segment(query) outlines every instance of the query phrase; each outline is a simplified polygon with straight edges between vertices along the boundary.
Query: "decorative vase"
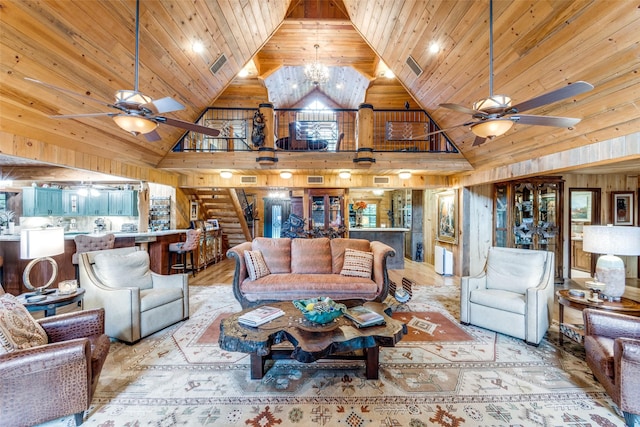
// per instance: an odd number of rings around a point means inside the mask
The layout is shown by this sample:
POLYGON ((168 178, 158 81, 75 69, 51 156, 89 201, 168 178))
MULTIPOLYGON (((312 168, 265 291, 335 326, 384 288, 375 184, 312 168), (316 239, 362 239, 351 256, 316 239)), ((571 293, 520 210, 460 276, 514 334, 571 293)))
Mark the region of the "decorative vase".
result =
POLYGON ((358 209, 357 211, 356 209, 355 226, 358 227, 362 227, 363 213, 364 212, 360 209, 358 209))

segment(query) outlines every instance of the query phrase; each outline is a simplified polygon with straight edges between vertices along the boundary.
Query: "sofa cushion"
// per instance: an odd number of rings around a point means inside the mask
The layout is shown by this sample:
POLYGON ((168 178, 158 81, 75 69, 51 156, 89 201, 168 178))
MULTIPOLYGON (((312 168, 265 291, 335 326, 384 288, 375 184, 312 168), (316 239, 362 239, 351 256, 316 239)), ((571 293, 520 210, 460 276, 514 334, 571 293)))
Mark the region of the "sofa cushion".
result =
POLYGON ((585 350, 592 362, 598 369, 600 371, 610 378, 614 378, 615 373, 614 364, 614 339, 602 336, 597 336, 589 335, 584 337, 584 344, 585 350))
POLYGON ((244 254, 247 271, 251 280, 255 280, 270 274, 270 270, 268 268, 260 251, 245 251, 244 254))
POLYGON ((347 248, 344 253, 344 260, 343 267, 340 274, 344 276, 371 278, 373 262, 373 254, 370 252, 365 252, 347 248))
POLYGON ((365 252, 369 252, 371 246, 369 241, 365 239, 334 238, 330 241, 332 257, 332 273, 339 275, 343 267, 345 249, 349 248, 365 252))
POLYGON ((308 274, 318 273, 321 274, 332 274, 332 260, 330 242, 329 238, 315 238, 313 239, 293 239, 291 243, 291 273, 308 274))
POLYGON ((137 287, 141 289, 148 289, 152 288, 152 279, 149 267, 149 254, 145 251, 135 251, 125 254, 101 253, 96 254, 94 260, 94 270, 99 279, 106 285, 114 288, 133 287, 137 287))
POLYGON ((487 264, 487 289, 499 289, 524 294, 528 288, 536 287, 540 284, 544 270, 544 266, 547 255, 542 251, 535 251, 522 249, 502 248, 491 247, 490 249, 487 264))
POLYGON ((470 292, 470 302, 476 304, 518 314, 524 316, 526 309, 526 302, 523 294, 496 289, 477 289, 470 292))
POLYGON ((0 298, 0 354, 47 344, 48 342, 48 336, 40 324, 35 321, 24 305, 21 304, 16 297, 10 294, 3 294, 0 298))
POLYGON ((252 245, 252 250, 259 250, 263 255, 263 257, 268 268, 271 273, 291 273, 291 238, 270 238, 258 237, 253 240, 252 245))
POLYGON ((140 291, 140 311, 143 312, 169 303, 183 298, 182 288, 168 288, 148 289, 140 291))

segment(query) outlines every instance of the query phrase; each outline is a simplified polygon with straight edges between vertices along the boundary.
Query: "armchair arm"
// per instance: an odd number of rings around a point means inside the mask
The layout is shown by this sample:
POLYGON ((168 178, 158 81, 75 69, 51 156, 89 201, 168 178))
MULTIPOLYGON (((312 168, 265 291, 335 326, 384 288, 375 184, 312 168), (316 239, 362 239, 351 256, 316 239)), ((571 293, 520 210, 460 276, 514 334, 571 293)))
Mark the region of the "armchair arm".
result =
POLYGON ((622 411, 634 414, 640 414, 640 400, 638 396, 640 392, 640 341, 635 339, 619 338, 614 341, 614 358, 615 384, 619 384, 620 388, 619 394, 620 398, 619 406, 622 411))
POLYGON ((232 285, 234 296, 241 304, 245 309, 245 299, 240 289, 240 285, 248 276, 244 256, 244 251, 252 249, 252 242, 244 242, 229 249, 226 254, 228 258, 235 258, 235 268, 233 281, 232 285))
POLYGON ((181 288, 183 296, 183 312, 185 316, 189 316, 189 298, 188 275, 183 273, 179 274, 163 275, 151 272, 153 287, 156 288, 181 288))
POLYGON ((394 257, 396 254, 395 250, 390 246, 379 241, 371 241, 370 244, 371 251, 373 255, 373 259, 372 278, 377 285, 378 295, 375 300, 381 302, 385 300, 389 291, 389 282, 387 266, 387 257, 394 257))
POLYGON ((475 276, 467 276, 461 277, 460 300, 461 305, 460 316, 460 321, 464 323, 470 323, 470 293, 474 290, 486 288, 486 273, 483 272, 475 276))
POLYGON ((587 308, 583 310, 583 316, 585 328, 585 335, 591 335, 607 337, 613 339, 621 337, 630 338, 640 340, 640 318, 626 315, 619 313, 608 312, 604 310, 597 310, 587 308))
POLYGON ((90 363, 90 342, 85 338, 40 346, 0 355, 0 389, 5 397, 10 394, 11 398, 0 398, 0 411, 3 425, 32 425, 63 416, 81 412, 89 407, 91 374, 90 363), (58 399, 55 404, 42 405, 42 402, 50 402, 53 396, 64 396, 64 399, 58 399))
POLYGON ((95 335, 100 335, 104 333, 104 309, 93 309, 84 311, 68 313, 40 319, 38 321, 47 334, 50 343, 66 341, 79 338, 83 338, 95 335))

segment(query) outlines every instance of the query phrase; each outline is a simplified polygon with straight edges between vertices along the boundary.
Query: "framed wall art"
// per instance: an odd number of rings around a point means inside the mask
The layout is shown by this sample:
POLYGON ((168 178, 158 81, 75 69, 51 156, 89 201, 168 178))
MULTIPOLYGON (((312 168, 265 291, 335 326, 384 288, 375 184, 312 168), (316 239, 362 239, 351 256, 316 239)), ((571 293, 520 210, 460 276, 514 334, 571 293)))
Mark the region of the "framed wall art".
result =
POLYGON ((196 220, 198 219, 198 215, 199 211, 198 204, 197 202, 191 202, 190 207, 190 219, 191 221, 196 220))
POLYGON ((592 201, 593 193, 590 191, 571 191, 570 209, 571 213, 571 222, 592 222, 591 216, 592 214, 592 201))
POLYGON ((455 191, 448 191, 436 194, 437 214, 437 225, 436 240, 449 243, 457 243, 457 230, 458 226, 457 217, 457 210, 456 201, 457 192, 455 191))
POLYGON ((626 191, 624 192, 612 192, 611 210, 612 209, 611 217, 613 221, 613 225, 622 226, 634 226, 634 191, 626 191))

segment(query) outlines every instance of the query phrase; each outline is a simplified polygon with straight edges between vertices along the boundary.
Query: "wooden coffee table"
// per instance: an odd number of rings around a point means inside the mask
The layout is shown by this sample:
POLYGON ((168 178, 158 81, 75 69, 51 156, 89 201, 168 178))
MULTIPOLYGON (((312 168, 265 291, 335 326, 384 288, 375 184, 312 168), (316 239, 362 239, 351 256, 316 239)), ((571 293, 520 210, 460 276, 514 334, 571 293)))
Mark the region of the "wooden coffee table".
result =
POLYGON ((352 321, 343 316, 325 325, 318 325, 306 320, 300 311, 290 302, 279 302, 266 305, 280 307, 286 314, 256 328, 243 325, 238 322, 238 317, 253 308, 237 313, 223 320, 220 326, 219 346, 224 350, 249 353, 251 358, 251 379, 263 378, 266 359, 294 359, 300 362, 309 363, 322 359, 352 359, 365 361, 367 379, 377 379, 379 375, 379 347, 393 347, 407 332, 406 324, 391 318, 385 311, 386 307, 383 303, 368 302, 363 305, 385 317, 386 325, 358 329, 352 321), (281 348, 284 342, 290 343, 294 348, 281 348), (362 355, 352 353, 361 351, 362 355))
MULTIPOLYGON (((621 296, 620 301, 612 302, 613 301, 600 300, 603 302, 592 302, 587 299, 591 292, 585 289, 578 289, 586 294, 584 297, 574 296, 569 293, 569 289, 557 290, 557 294, 559 305, 559 325, 564 325, 564 306, 582 311, 586 308, 591 308, 626 314, 628 315, 640 317, 640 302, 635 301, 621 296)), ((563 335, 560 331, 559 338, 559 344, 563 345, 563 335)))

